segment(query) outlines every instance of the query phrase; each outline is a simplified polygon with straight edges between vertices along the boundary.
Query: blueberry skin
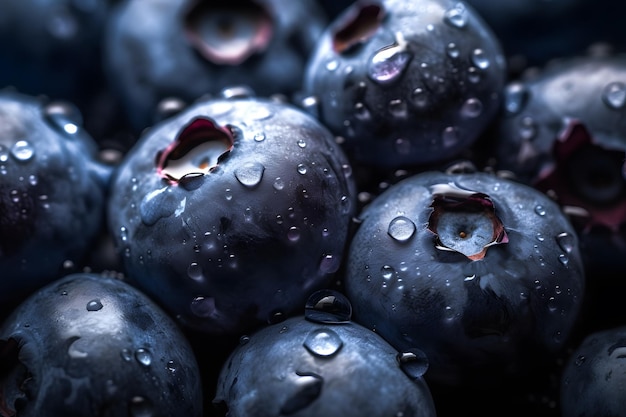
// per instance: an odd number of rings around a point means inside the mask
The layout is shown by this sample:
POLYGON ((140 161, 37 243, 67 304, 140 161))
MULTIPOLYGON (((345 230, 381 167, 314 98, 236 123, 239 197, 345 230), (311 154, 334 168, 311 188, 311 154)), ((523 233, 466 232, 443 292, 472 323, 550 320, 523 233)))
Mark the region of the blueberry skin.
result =
POLYGON ((561 417, 570 417, 591 415, 601 417, 615 417, 626 416, 626 399, 623 394, 626 372, 624 360, 624 354, 626 350, 626 327, 618 326, 595 331, 585 337, 579 345, 571 354, 563 370, 561 378, 560 401, 561 417))
MULTIPOLYGON (((189 10, 202 3, 194 0, 132 0, 118 4, 112 12, 107 25, 104 46, 104 67, 112 88, 121 100, 132 126, 138 131, 154 123, 153 115, 161 99, 174 96, 186 101, 192 101, 205 94, 218 94, 222 89, 235 85, 246 85, 262 96, 277 94, 290 95, 301 88, 303 72, 306 60, 327 22, 323 9, 313 0, 292 1, 288 0, 264 0, 206 3, 205 11, 197 12, 198 18, 207 20, 204 24, 208 33, 215 29, 215 44, 219 47, 220 42, 227 42, 227 30, 223 31, 224 40, 217 37, 220 29, 217 19, 212 21, 208 13, 212 8, 229 7, 234 15, 252 7, 260 8, 268 14, 271 21, 271 36, 266 46, 240 62, 226 63, 205 58, 199 53, 187 36, 185 20, 189 10)), ((253 31, 245 31, 246 23, 240 23, 226 15, 224 25, 232 24, 235 36, 243 36, 243 42, 252 43, 246 37, 253 31)))
POLYGON ((23 297, 40 286, 64 275, 67 271, 64 267, 65 260, 78 266, 90 252, 90 245, 103 227, 105 193, 111 169, 96 160, 97 146, 80 124, 80 114, 76 108, 66 103, 51 102, 11 91, 1 91, 0 97, 0 268, 2 275, 0 282, 0 304, 17 303, 23 297))
MULTIPOLYGON (((576 235, 571 225, 555 203, 542 193, 528 186, 484 173, 452 174, 425 172, 405 179, 392 186, 370 203, 359 216, 362 222, 350 243, 345 276, 345 291, 353 306, 355 321, 377 332, 399 350, 415 347, 426 352, 430 365, 426 378, 448 386, 483 379, 492 382, 502 376, 522 371, 527 359, 559 351, 567 340, 579 315, 585 287, 585 277, 576 235), (431 232, 435 186, 449 185, 488 195, 507 237, 485 248, 484 258, 473 260, 460 252, 447 249, 438 241, 446 232, 431 232)), ((473 226, 471 219, 460 226, 473 226)), ((484 204, 489 200, 478 198, 484 204)))
POLYGON ((425 0, 414 2, 388 0, 355 3, 334 19, 321 38, 306 67, 303 95, 316 100, 318 117, 336 134, 345 138, 344 146, 349 156, 357 163, 384 168, 394 168, 437 163, 452 158, 468 148, 481 135, 498 111, 506 75, 504 58, 497 39, 471 7, 455 1, 439 0, 425 0))
POLYGON ((141 415, 162 416, 202 416, 202 397, 199 370, 191 347, 174 321, 146 296, 126 283, 109 277, 82 273, 69 275, 40 289, 21 304, 4 323, 0 331, 0 380, 4 407, 17 410, 18 416, 134 416, 141 415))
POLYGON ((296 316, 281 323, 266 327, 243 339, 223 366, 219 379, 214 403, 226 406, 230 417, 294 415, 305 417, 340 416, 388 416, 392 415, 434 417, 436 413, 429 389, 422 376, 410 377, 402 371, 398 359, 398 352, 375 333, 355 323, 328 324, 309 321, 302 316, 296 316))
MULTIPOLYGON (((356 205, 355 185, 345 156, 328 130, 306 113, 293 106, 258 98, 200 100, 186 110, 150 129, 127 155, 117 171, 109 202, 108 224, 130 280, 161 303, 187 326, 209 333, 238 333, 267 322, 274 314, 288 315, 301 306, 310 292, 328 284, 341 264, 348 237, 348 230, 356 205), (188 129, 209 119, 234 134, 232 150, 224 153, 210 173, 189 174, 183 181, 173 182, 160 176, 154 156, 186 136, 188 129)), ((208 136, 216 132, 209 130, 203 132, 208 136)))
POLYGON ((592 269, 612 270, 624 268, 624 234, 621 228, 626 219, 626 183, 623 177, 623 162, 626 155, 626 118, 626 86, 623 81, 626 76, 626 55, 619 54, 600 57, 583 56, 560 60, 546 67, 533 77, 512 82, 507 85, 504 105, 506 112, 498 124, 498 138, 494 148, 499 167, 513 172, 518 179, 552 195, 570 216, 584 247, 585 263, 592 269))

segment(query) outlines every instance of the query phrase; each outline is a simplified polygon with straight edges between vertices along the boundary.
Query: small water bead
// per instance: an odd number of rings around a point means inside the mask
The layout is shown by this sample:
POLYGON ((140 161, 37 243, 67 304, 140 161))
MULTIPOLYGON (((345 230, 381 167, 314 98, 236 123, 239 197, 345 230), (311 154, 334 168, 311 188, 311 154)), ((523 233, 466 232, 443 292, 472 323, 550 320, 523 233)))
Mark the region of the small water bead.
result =
POLYGON ((146 366, 150 366, 152 362, 152 356, 149 350, 148 350, 144 348, 140 348, 135 351, 135 358, 141 365, 146 366))
POLYGON ((523 117, 520 121, 520 125, 519 132, 520 138, 524 140, 531 140, 536 136, 537 132, 537 127, 535 122, 533 118, 529 117, 523 117))
POLYGON ((300 231, 297 227, 293 226, 288 230, 287 234, 287 238, 292 242, 297 242, 300 238, 300 231))
POLYGON ((336 71, 339 66, 338 60, 332 59, 326 63, 325 68, 329 71, 336 71))
POLYGON ((467 72, 468 81, 474 84, 475 84, 479 83, 482 79, 481 75, 479 71, 476 67, 473 66, 467 69, 468 73, 467 72))
POLYGON ((335 256, 329 254, 322 256, 319 266, 320 272, 327 274, 332 274, 338 271, 341 264, 339 258, 335 256))
POLYGON ((192 262, 189 266, 187 270, 187 275, 192 279, 196 281, 198 281, 202 280, 203 276, 203 271, 201 266, 197 263, 196 262, 192 262))
POLYGON ((28 179, 29 184, 32 186, 36 186, 38 183, 38 178, 34 175, 30 175, 28 179))
POLYGON ((103 307, 103 305, 99 299, 95 299, 90 301, 89 301, 86 306, 87 311, 98 311, 102 309, 103 307))
POLYGON ((261 142, 265 140, 266 138, 266 137, 265 133, 261 132, 257 133, 256 133, 253 138, 255 142, 261 142))
POLYGON ((560 254, 558 257, 559 262, 563 265, 566 266, 569 264, 569 258, 564 254, 560 254))
POLYGON ((311 331, 307 336, 303 344, 306 349, 315 356, 328 357, 335 355, 343 346, 343 342, 339 335, 331 329, 320 328, 311 331))
POLYGON ((227 201, 231 201, 233 197, 231 189, 227 188, 225 191, 224 196, 227 201))
POLYGON ((139 396, 135 396, 130 400, 129 405, 129 413, 131 417, 154 417, 154 408, 151 402, 143 397, 139 396))
POLYGON ((397 354, 396 358, 400 367, 405 373, 408 376, 414 379, 420 378, 427 372, 429 365, 428 359, 425 353, 419 349, 415 348, 412 348, 397 354))
POLYGON ((404 216, 399 216, 390 221, 388 228, 388 235, 395 240, 399 242, 405 242, 411 239, 414 235, 416 230, 416 226, 413 221, 408 218, 404 216))
POLYGON ((443 130, 442 137, 443 147, 448 148, 455 146, 458 142, 459 141, 458 132, 457 128, 453 126, 448 126, 443 130))
POLYGON ((404 72, 412 58, 412 54, 406 51, 406 42, 402 34, 399 31, 396 35, 396 42, 389 46, 383 48, 374 54, 368 66, 368 76, 375 82, 381 84, 387 84, 395 82, 404 72))
POLYGON ((395 269, 391 266, 387 265, 383 265, 385 266, 381 267, 381 274, 384 280, 390 280, 395 274, 395 269))
POLYGON ((467 10, 464 4, 459 2, 453 7, 447 10, 444 14, 444 21, 453 27, 458 28, 463 28, 467 25, 469 18, 467 10))
POLYGON ((215 303, 215 299, 211 297, 198 296, 193 299, 190 305, 190 309, 193 314, 198 317, 209 317, 215 313, 216 309, 215 303))
POLYGON ((428 93, 421 88, 417 88, 415 89, 414 89, 411 95, 411 100, 412 102, 417 108, 422 109, 426 108, 428 105, 428 93))
POLYGON ((490 65, 490 61, 483 50, 479 48, 475 49, 474 49, 471 56, 471 60, 474 66, 481 70, 486 70, 490 65))
POLYGON ((132 354, 130 350, 128 349, 122 349, 121 353, 120 351, 121 356, 124 361, 129 362, 132 360, 132 354))
POLYGON ((528 100, 529 96, 528 90, 523 83, 519 82, 513 82, 506 86, 504 93, 504 107, 506 112, 510 115, 515 115, 521 112, 525 106, 528 100))
POLYGON ((298 139, 297 142, 298 147, 302 148, 306 148, 307 144, 305 140, 303 139, 298 139))
POLYGON ((546 210, 543 205, 536 205, 534 209, 535 213, 540 216, 545 216, 546 214, 546 210))
POLYGON ((359 102, 354 105, 355 116, 358 120, 365 121, 367 121, 371 119, 371 114, 369 110, 365 104, 361 102, 359 102))
POLYGON ((475 98, 470 98, 461 106, 461 116, 468 118, 475 118, 481 115, 483 108, 483 104, 479 99, 475 98))
POLYGON ((607 84, 602 93, 602 97, 603 101, 609 108, 617 110, 623 108, 626 103, 626 84, 619 82, 612 82, 607 84))
POLYGON ((258 162, 248 162, 235 170, 235 176, 240 183, 245 186, 249 188, 255 187, 261 182, 265 169, 264 165, 258 162))
POLYGON ((303 164, 299 164, 297 167, 297 171, 302 175, 306 174, 307 172, 307 167, 303 164))
POLYGON ((569 254, 570 253, 574 250, 575 246, 575 237, 567 232, 564 232, 556 236, 556 239, 558 244, 563 251, 569 254))
POLYGON ((22 162, 26 162, 33 158, 35 152, 33 147, 30 143, 25 140, 20 140, 15 142, 11 148, 11 153, 14 158, 22 162))
POLYGON ((396 152, 397 153, 401 155, 407 155, 411 153, 411 141, 405 138, 397 138, 394 143, 394 148, 396 152))
POLYGON ((322 390, 323 383, 324 381, 322 377, 312 372, 296 372, 298 377, 295 381, 296 387, 295 391, 289 396, 281 407, 280 411, 280 415, 291 415, 305 408, 318 398, 322 390))
POLYGON ((177 368, 175 363, 173 360, 169 360, 166 364, 166 368, 169 372, 173 373, 176 372, 177 368))
POLYGON ((250 337, 251 336, 243 334, 239 339, 239 345, 243 346, 244 345, 248 344, 250 340, 250 337))
POLYGON ((459 57, 460 55, 460 50, 458 46, 455 43, 451 42, 446 47, 446 52, 449 57, 455 59, 459 57))
POLYGON ((400 99, 394 99, 389 102, 388 108, 389 112, 393 117, 398 118, 406 118, 408 114, 407 111, 407 106, 405 101, 400 99))
POLYGON ((536 239, 541 242, 542 242, 546 239, 545 238, 541 232, 538 232, 536 235, 536 239))
POLYGON ((283 179, 280 177, 276 177, 273 184, 273 188, 278 191, 283 190, 285 185, 283 179))
POLYGON ((308 298, 305 307, 305 318, 312 322, 328 324, 337 324, 350 322, 352 314, 352 307, 347 297, 340 292, 328 289, 323 289, 315 292, 308 298))
POLYGON ((5 162, 8 160, 9 156, 9 152, 7 148, 1 145, 0 146, 0 162, 5 162))

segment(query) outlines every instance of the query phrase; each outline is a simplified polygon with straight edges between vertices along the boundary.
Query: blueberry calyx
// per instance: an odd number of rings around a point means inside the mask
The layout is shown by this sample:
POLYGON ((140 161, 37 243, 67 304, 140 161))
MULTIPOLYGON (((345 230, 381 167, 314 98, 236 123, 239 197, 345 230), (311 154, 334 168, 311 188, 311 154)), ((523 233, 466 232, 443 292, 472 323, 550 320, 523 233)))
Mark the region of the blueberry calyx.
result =
POLYGON ((333 50, 338 53, 343 53, 348 51, 357 45, 366 41, 378 30, 385 14, 385 11, 382 5, 377 3, 365 3, 345 18, 343 22, 333 34, 332 39, 333 50))
POLYGON ((463 189, 451 183, 446 184, 438 184, 432 187, 433 201, 431 205, 432 211, 428 223, 428 229, 436 235, 436 249, 461 253, 471 260, 479 260, 484 258, 489 247, 508 242, 508 237, 501 220, 496 216, 494 204, 490 197, 483 193, 463 189))
POLYGON ((197 1, 189 9, 184 18, 185 35, 193 47, 208 61, 218 65, 239 65, 256 53, 265 51, 272 37, 274 23, 270 14, 266 8, 254 1, 247 1, 240 0, 227 2, 213 2, 197 1))
POLYGON ((234 135, 229 126, 224 127, 220 126, 211 119, 199 117, 194 119, 183 128, 175 140, 164 150, 157 154, 157 173, 171 183, 178 183, 185 177, 202 175, 213 171, 218 165, 232 150, 234 142, 234 135))
POLYGON ((552 150, 554 162, 539 173, 534 186, 543 192, 554 195, 561 206, 569 213, 580 213, 576 220, 583 222, 583 232, 589 232, 595 225, 617 232, 626 219, 626 190, 624 179, 626 152, 608 148, 595 143, 593 136, 581 121, 573 119, 568 121, 554 142, 552 150))

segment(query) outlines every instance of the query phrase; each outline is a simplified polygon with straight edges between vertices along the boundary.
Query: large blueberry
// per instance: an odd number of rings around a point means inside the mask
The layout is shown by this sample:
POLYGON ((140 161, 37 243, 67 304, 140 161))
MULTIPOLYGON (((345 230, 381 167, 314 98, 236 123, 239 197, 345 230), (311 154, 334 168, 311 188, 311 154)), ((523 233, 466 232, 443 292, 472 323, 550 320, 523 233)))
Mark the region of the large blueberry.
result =
POLYGON ((535 353, 543 354, 558 352, 568 339, 580 312, 585 286, 584 273, 576 234, 559 207, 544 194, 528 186, 484 173, 453 174, 425 172, 400 181, 373 200, 359 216, 362 221, 351 242, 345 276, 346 294, 352 303, 356 321, 379 333, 398 349, 419 348, 427 354, 430 364, 426 379, 452 384, 520 371, 519 367, 535 353))
POLYGON ((300 89, 305 63, 326 23, 325 14, 315 0, 245 0, 227 1, 171 0, 132 0, 118 4, 110 17, 106 32, 104 56, 106 71, 114 91, 120 98, 133 126, 140 130, 153 123, 153 114, 162 99, 174 96, 190 102, 204 94, 214 94, 234 84, 246 85, 260 95, 266 96, 276 94, 290 95, 300 89))
POLYGON ((354 160, 369 166, 394 168, 438 162, 454 157, 467 148, 482 134, 498 110, 505 78, 505 62, 497 40, 478 15, 465 3, 448 0, 431 0, 415 1, 388 0, 356 2, 335 18, 319 40, 306 69, 303 105, 318 113, 321 120, 336 134, 345 138, 345 148, 354 160))
POLYGON ((355 210, 355 186, 344 154, 328 130, 312 117, 293 106, 256 98, 202 100, 186 110, 149 130, 128 154, 116 174, 109 203, 108 223, 130 279, 162 303, 188 326, 210 332, 238 332, 268 321, 276 314, 290 314, 303 303, 310 292, 328 284, 341 265, 351 220, 355 210))
POLYGON ((601 57, 586 56, 565 59, 546 67, 534 76, 527 79, 510 82, 506 87, 505 116, 499 124, 498 136, 495 148, 500 168, 512 171, 519 179, 548 194, 558 202, 569 216, 580 236, 586 262, 592 268, 612 269, 606 265, 620 268, 624 266, 626 239, 624 228, 626 221, 626 183, 624 179, 624 161, 626 157, 626 82, 626 55, 612 55, 601 57))
POLYGON ((200 374, 191 346, 173 320, 145 295, 122 281, 93 274, 72 274, 52 283, 34 293, 18 307, 0 328, 0 416, 45 417, 72 416, 127 416, 200 417, 202 413, 202 400, 200 374))
MULTIPOLYGON (((395 416, 434 417, 436 413, 430 391, 422 376, 427 367, 427 360, 419 350, 399 352, 378 335, 343 316, 339 322, 336 317, 327 318, 315 312, 311 316, 298 316, 262 329, 241 339, 241 343, 232 353, 222 368, 214 403, 227 408, 227 415, 233 417, 295 415, 306 417, 339 416, 395 416)), ((326 292, 318 301, 319 305, 334 303, 341 297, 326 292)))
POLYGON ((67 103, 50 102, 14 92, 4 91, 0 94, 0 268, 2 272, 0 282, 0 304, 13 303, 38 287, 67 273, 64 265, 79 265, 90 252, 90 245, 103 226, 104 197, 110 169, 96 161, 97 145, 81 125, 79 112, 67 103))

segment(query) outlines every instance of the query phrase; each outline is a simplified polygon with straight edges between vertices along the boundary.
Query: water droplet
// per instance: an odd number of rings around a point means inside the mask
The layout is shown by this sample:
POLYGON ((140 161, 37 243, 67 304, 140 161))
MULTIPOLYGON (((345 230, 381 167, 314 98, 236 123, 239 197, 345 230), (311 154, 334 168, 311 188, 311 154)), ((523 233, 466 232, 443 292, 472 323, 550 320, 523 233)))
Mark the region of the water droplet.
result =
POLYGON ((470 83, 476 84, 480 82, 482 78, 480 73, 477 68, 472 66, 473 67, 468 68, 467 72, 468 70, 467 76, 470 83))
POLYGON ((394 148, 397 153, 401 155, 407 155, 411 153, 411 141, 405 138, 397 138, 394 144, 394 148))
POLYGON ((280 410, 280 415, 291 415, 305 408, 318 398, 321 392, 323 384, 323 378, 316 374, 308 372, 306 373, 297 372, 298 377, 295 381, 296 387, 295 391, 286 399, 280 410))
POLYGON ((533 118, 529 117, 523 117, 520 121, 520 125, 519 132, 520 138, 524 140, 530 140, 535 137, 537 133, 537 129, 536 124, 533 118))
POLYGON ((274 189, 278 191, 284 189, 284 182, 281 177, 277 177, 274 182, 273 185, 274 189))
POLYGON ((574 362, 575 366, 579 367, 580 366, 584 364, 586 360, 586 358, 584 355, 581 355, 577 356, 574 362))
POLYGON ((257 142, 261 142, 265 140, 266 139, 266 135, 262 132, 261 132, 254 134, 254 140, 257 142))
POLYGON ((22 162, 26 162, 30 160, 34 155, 34 149, 30 143, 24 140, 20 140, 15 142, 11 148, 11 153, 15 159, 22 162))
POLYGON ((292 242, 297 242, 300 238, 300 231, 297 227, 293 226, 291 226, 287 234, 288 239, 292 242))
POLYGON ((563 251, 569 254, 570 253, 574 250, 575 244, 575 237, 567 232, 564 232, 556 236, 556 239, 558 244, 563 251))
POLYGON ((453 59, 459 58, 460 54, 460 50, 458 46, 454 43, 449 43, 446 47, 446 52, 449 57, 453 59))
POLYGON ((411 100, 416 107, 420 109, 423 109, 427 107, 428 103, 428 95, 426 91, 425 91, 421 88, 415 88, 412 93, 411 96, 411 100))
POLYGON ((86 358, 88 354, 85 348, 88 348, 88 346, 84 346, 83 340, 79 337, 75 336, 71 342, 68 348, 68 354, 70 357, 75 359, 86 358))
POLYGON ((298 174, 299 173, 303 175, 307 173, 307 167, 303 164, 299 164, 297 167, 298 174))
POLYGON ((154 417, 153 407, 150 401, 144 398, 139 396, 135 396, 130 400, 129 405, 129 413, 131 417, 154 417))
POLYGON ((509 115, 515 115, 521 112, 525 106, 527 102, 529 95, 527 88, 522 83, 518 82, 514 82, 506 86, 504 93, 504 107, 506 111, 509 115))
POLYGON ((457 3, 455 6, 447 10, 444 14, 444 21, 453 27, 458 28, 463 28, 467 25, 468 19, 468 13, 466 8, 463 3, 457 3))
POLYGON ((193 314, 199 317, 209 317, 214 314, 216 310, 215 299, 212 297, 208 297, 198 296, 193 299, 190 306, 190 309, 193 314))
POLYGON ((175 362, 173 360, 169 360, 166 365, 166 369, 170 372, 174 373, 177 370, 175 362))
POLYGON ((384 265, 381 269, 381 272, 383 279, 388 280, 389 280, 394 276, 395 272, 394 268, 388 265, 384 265))
POLYGON ((325 68, 329 71, 336 71, 339 66, 338 60, 332 59, 326 63, 325 68))
POLYGON ((123 227, 120 227, 120 239, 123 241, 121 242, 126 242, 128 239, 128 230, 125 226, 121 226, 123 227))
POLYGON ((546 239, 545 238, 541 232, 538 232, 536 235, 536 239, 541 242, 542 242, 546 239))
POLYGON ((483 104, 479 99, 475 98, 469 98, 463 105, 461 108, 461 116, 468 118, 475 118, 481 115, 483 108, 483 104))
POLYGON ((8 160, 9 156, 9 152, 7 148, 1 145, 0 146, 0 162, 5 162, 8 160))
POLYGON ((416 225, 408 218, 404 216, 399 216, 390 221, 388 228, 388 233, 390 237, 399 242, 405 242, 412 238, 416 230, 416 225))
POLYGON ((613 109, 621 109, 626 103, 626 84, 619 82, 610 82, 604 89, 602 94, 602 98, 605 104, 609 107, 613 109))
POLYGON ((546 215, 546 211, 544 207, 545 206, 540 205, 536 205, 534 209, 535 213, 540 216, 544 216, 546 215))
POLYGON ((189 266, 187 270, 187 273, 190 278, 196 281, 201 281, 203 278, 203 272, 202 268, 198 263, 194 262, 192 262, 189 266))
POLYGON ((302 148, 306 148, 307 145, 305 140, 303 139, 298 139, 297 142, 298 147, 302 148))
POLYGON ((389 112, 393 117, 398 118, 407 118, 407 106, 405 101, 401 99, 394 99, 389 102, 388 108, 389 112))
POLYGON ((352 307, 348 299, 342 294, 336 291, 328 289, 323 289, 315 292, 308 298, 305 307, 305 318, 310 321, 319 323, 330 324, 346 323, 351 320, 352 312, 352 307))
POLYGON ((239 167, 235 170, 235 176, 240 183, 245 186, 251 188, 257 186, 261 182, 265 168, 265 166, 258 162, 246 162, 243 166, 239 167))
POLYGON ((231 201, 232 199, 233 198, 231 189, 227 188, 225 191, 224 197, 227 201, 231 201))
POLYGON ((459 140, 458 135, 457 128, 453 126, 448 126, 443 130, 442 135, 442 139, 443 145, 445 148, 449 148, 455 146, 458 142, 459 140))
POLYGON ((337 353, 343 345, 343 342, 338 334, 329 329, 320 328, 311 331, 307 336, 303 344, 308 351, 317 356, 324 357, 329 357, 337 353))
POLYGON ((369 110, 365 104, 361 102, 357 102, 359 103, 356 103, 354 108, 355 112, 355 117, 359 120, 363 121, 367 121, 371 119, 371 114, 369 110))
POLYGON ((560 254, 558 257, 559 262, 563 265, 566 266, 569 264, 569 258, 564 254, 560 254))
POLYGON ((401 33, 396 33, 396 43, 383 48, 376 52, 370 61, 368 68, 368 76, 375 82, 382 84, 387 84, 396 82, 406 69, 413 55, 406 51, 406 42, 401 33))
POLYGON ((87 311, 98 311, 102 309, 103 307, 103 305, 99 299, 95 299, 90 301, 89 301, 86 306, 87 311))
POLYGON ((132 359, 132 355, 129 349, 122 349, 121 354, 122 359, 127 362, 131 361, 132 359))
POLYGON ((322 257, 319 267, 321 273, 326 274, 332 274, 336 272, 339 268, 341 264, 339 258, 332 255, 328 254, 323 256, 322 257))
POLYGON ((485 70, 490 66, 490 61, 483 50, 479 48, 477 48, 472 52, 471 59, 472 62, 478 69, 485 70))
POLYGON ((36 176, 34 175, 30 175, 28 179, 31 186, 36 186, 38 182, 38 180, 36 176))
POLYGON ((426 372, 428 370, 429 364, 426 354, 418 348, 413 348, 408 350, 398 353, 397 360, 402 370, 410 377, 414 379, 421 378, 426 372))
POLYGON ((141 365, 146 366, 150 366, 152 362, 152 356, 149 350, 148 350, 144 348, 140 348, 135 351, 135 358, 141 365))

